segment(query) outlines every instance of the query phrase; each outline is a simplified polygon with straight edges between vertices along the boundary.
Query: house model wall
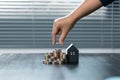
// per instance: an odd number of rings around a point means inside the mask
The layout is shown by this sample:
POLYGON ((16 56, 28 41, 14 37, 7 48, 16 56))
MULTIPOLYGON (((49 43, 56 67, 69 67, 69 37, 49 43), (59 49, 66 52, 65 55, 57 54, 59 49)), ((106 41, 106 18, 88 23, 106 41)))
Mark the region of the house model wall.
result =
POLYGON ((67 56, 67 62, 70 64, 78 64, 79 62, 79 50, 72 44, 70 44, 66 50, 67 56))

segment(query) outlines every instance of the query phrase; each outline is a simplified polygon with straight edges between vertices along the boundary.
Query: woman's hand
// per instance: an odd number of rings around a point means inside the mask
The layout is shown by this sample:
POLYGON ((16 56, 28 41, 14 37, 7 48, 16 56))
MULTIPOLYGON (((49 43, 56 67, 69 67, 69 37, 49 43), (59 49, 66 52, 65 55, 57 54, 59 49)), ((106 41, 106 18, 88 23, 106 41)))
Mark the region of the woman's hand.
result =
POLYGON ((53 26, 52 33, 52 44, 55 45, 56 43, 56 35, 60 35, 59 42, 61 45, 63 44, 66 37, 69 31, 70 31, 74 24, 71 19, 72 18, 66 17, 60 17, 62 18, 55 19, 53 26))
POLYGON ((65 17, 59 18, 54 21, 52 33, 52 44, 55 45, 56 41, 56 35, 60 34, 58 35, 60 35, 59 42, 60 44, 64 44, 63 43, 68 33, 76 22, 83 17, 87 15, 100 8, 101 6, 102 8, 102 2, 101 4, 100 0, 86 0, 74 10, 69 15, 65 17))

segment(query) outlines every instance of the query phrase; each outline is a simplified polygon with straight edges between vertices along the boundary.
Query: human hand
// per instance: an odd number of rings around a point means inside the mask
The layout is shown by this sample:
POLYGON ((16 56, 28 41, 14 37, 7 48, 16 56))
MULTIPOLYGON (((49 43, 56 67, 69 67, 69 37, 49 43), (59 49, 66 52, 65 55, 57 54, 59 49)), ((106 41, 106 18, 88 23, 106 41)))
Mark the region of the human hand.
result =
POLYGON ((52 44, 55 45, 56 43, 56 35, 60 35, 59 42, 61 45, 63 44, 66 37, 69 31, 70 31, 74 24, 71 19, 72 18, 64 17, 60 17, 62 18, 55 19, 54 24, 53 22, 52 36, 52 44))

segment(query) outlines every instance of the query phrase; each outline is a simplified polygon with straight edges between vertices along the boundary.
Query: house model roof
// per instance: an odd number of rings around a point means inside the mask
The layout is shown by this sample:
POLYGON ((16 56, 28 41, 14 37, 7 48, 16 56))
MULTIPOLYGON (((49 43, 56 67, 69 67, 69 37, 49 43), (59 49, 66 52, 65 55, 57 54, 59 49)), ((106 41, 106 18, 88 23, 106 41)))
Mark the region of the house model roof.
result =
POLYGON ((72 42, 67 48, 66 50, 66 54, 68 50, 73 46, 76 48, 73 44, 72 42))
POLYGON ((72 43, 67 47, 66 52, 72 45, 73 47, 73 43, 72 43))

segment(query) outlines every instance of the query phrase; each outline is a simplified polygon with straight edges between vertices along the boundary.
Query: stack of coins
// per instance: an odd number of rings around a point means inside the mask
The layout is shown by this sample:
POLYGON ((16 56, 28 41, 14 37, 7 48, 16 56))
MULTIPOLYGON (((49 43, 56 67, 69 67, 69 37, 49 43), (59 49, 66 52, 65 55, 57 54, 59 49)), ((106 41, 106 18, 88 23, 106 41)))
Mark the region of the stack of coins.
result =
POLYGON ((66 64, 67 62, 66 53, 62 52, 61 49, 55 49, 54 51, 49 53, 45 54, 43 62, 43 64, 57 64, 61 65, 62 64, 66 64))

